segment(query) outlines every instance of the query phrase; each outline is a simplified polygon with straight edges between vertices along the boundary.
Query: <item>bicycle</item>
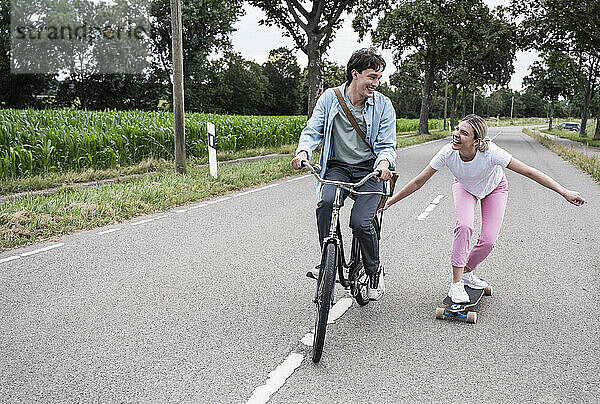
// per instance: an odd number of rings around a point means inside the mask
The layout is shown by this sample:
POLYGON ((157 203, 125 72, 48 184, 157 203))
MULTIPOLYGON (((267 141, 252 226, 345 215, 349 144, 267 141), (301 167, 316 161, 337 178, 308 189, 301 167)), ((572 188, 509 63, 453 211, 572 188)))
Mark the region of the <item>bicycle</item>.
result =
MULTIPOLYGON (((312 166, 304 160, 301 165, 308 168, 313 176, 322 184, 328 184, 336 186, 336 192, 334 200, 329 236, 323 242, 321 262, 315 295, 313 301, 316 306, 316 315, 312 354, 313 363, 319 362, 322 355, 329 311, 333 305, 335 281, 337 273, 338 281, 346 290, 350 290, 351 295, 360 306, 365 306, 370 301, 367 295, 367 285, 369 280, 360 257, 360 246, 358 240, 353 236, 349 262, 346 260, 339 220, 339 211, 341 207, 341 190, 343 189, 349 192, 349 196, 354 199, 356 195, 367 194, 382 194, 382 202, 393 193, 393 185, 398 175, 394 172, 389 194, 378 191, 355 191, 373 177, 382 175, 381 170, 376 170, 368 174, 357 183, 349 183, 338 181, 322 179, 319 175, 321 169, 319 165, 312 166)), ((373 217, 373 224, 378 238, 380 240, 383 211, 373 217)))

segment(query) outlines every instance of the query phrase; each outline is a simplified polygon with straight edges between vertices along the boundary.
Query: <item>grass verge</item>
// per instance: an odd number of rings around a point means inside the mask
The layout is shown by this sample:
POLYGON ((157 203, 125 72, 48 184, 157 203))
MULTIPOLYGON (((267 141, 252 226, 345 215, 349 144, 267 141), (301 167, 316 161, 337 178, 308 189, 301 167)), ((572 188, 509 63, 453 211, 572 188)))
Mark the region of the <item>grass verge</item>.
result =
POLYGON ((400 148, 422 143, 443 138, 450 136, 450 131, 445 131, 442 130, 438 131, 433 131, 429 134, 421 134, 415 133, 410 136, 397 137, 397 147, 400 148))
POLYGON ((596 182, 600 184, 600 161, 597 157, 588 155, 582 152, 575 151, 572 147, 566 147, 552 140, 533 131, 525 129, 523 132, 535 139, 544 146, 564 159, 589 174, 596 182))
POLYGON ((563 138, 582 143, 589 146, 600 147, 600 140, 595 140, 593 139, 595 128, 595 126, 589 125, 586 129, 586 137, 580 137, 578 132, 570 131, 556 128, 555 126, 551 132, 547 129, 541 130, 542 132, 554 135, 563 138))
MULTIPOLYGON (((0 184, 0 196, 23 192, 27 192, 72 185, 122 177, 132 175, 152 173, 166 173, 174 170, 174 162, 151 158, 143 161, 133 166, 100 170, 96 169, 90 169, 80 172, 54 172, 30 177, 5 179, 0 184)), ((265 147, 257 149, 248 149, 237 151, 226 151, 217 153, 217 160, 221 162, 233 160, 240 158, 266 155, 271 154, 289 154, 295 152, 296 144, 273 147, 265 147)), ((200 158, 192 158, 187 161, 193 165, 208 164, 208 156, 200 158)))
POLYGON ((45 240, 80 230, 84 230, 119 222, 141 215, 165 210, 169 208, 262 184, 294 174, 294 170, 290 166, 291 155, 284 156, 220 167, 218 178, 214 179, 210 176, 208 167, 189 165, 187 174, 181 175, 172 171, 156 172, 143 177, 133 177, 114 183, 97 187, 81 189, 66 188, 50 195, 34 196, 6 202, 0 206, 0 251, 45 240))

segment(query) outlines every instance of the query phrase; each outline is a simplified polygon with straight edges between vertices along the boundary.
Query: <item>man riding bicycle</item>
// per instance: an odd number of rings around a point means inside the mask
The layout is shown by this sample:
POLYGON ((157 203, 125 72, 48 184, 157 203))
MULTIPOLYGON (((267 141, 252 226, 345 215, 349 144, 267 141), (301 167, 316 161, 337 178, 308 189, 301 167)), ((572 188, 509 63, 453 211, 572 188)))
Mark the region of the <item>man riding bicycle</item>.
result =
MULTIPOLYGON (((381 177, 370 178, 358 191, 383 191, 383 182, 391 178, 391 170, 395 169, 396 149, 396 118, 394 109, 389 98, 376 91, 386 64, 383 58, 373 48, 354 51, 347 65, 346 74, 347 82, 336 88, 327 89, 319 98, 305 129, 301 133, 295 158, 291 162, 293 169, 302 169, 302 161, 311 159, 312 151, 322 142, 322 149, 320 157, 321 178, 355 183, 375 169, 381 171, 381 177)), ((370 300, 380 300, 385 290, 383 271, 379 257, 379 241, 373 222, 381 196, 375 194, 357 195, 351 212, 350 225, 354 235, 359 241, 364 268, 369 277, 367 293, 370 300)), ((336 186, 318 184, 316 217, 321 247, 329 232, 336 186)), ((318 278, 319 265, 308 272, 307 276, 318 278)), ((342 201, 349 195, 346 190, 342 195, 342 201)))

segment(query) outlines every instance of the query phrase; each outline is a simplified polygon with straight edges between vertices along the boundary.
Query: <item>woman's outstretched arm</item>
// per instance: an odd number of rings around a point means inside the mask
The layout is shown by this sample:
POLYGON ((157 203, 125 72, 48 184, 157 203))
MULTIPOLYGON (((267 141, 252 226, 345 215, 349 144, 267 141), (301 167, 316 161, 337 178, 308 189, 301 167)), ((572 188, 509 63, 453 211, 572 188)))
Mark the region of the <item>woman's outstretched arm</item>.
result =
POLYGON ((390 206, 399 201, 410 195, 422 187, 436 172, 429 164, 422 172, 415 177, 398 192, 387 201, 385 205, 381 210, 382 211, 387 210, 390 206))
POLYGON ((507 168, 511 170, 527 177, 552 190, 558 193, 562 196, 569 202, 577 206, 581 206, 585 201, 578 192, 566 189, 550 177, 542 172, 512 157, 507 167, 507 168))

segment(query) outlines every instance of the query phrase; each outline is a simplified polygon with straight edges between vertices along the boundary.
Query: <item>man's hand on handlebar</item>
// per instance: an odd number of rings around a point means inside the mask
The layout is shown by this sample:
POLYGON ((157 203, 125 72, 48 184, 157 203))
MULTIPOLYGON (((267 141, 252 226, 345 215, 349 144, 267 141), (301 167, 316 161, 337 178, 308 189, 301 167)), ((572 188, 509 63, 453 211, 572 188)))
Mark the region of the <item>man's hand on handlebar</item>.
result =
POLYGON ((301 170, 305 168, 302 164, 303 161, 308 161, 308 155, 306 151, 302 151, 297 154, 295 158, 291 160, 291 165, 294 169, 299 170, 301 170))
POLYGON ((377 181, 387 181, 391 179, 392 175, 391 171, 389 169, 389 162, 385 160, 382 160, 378 165, 376 169, 381 171, 381 175, 380 176, 376 176, 377 181))

